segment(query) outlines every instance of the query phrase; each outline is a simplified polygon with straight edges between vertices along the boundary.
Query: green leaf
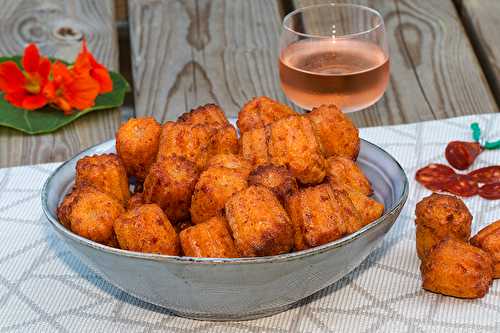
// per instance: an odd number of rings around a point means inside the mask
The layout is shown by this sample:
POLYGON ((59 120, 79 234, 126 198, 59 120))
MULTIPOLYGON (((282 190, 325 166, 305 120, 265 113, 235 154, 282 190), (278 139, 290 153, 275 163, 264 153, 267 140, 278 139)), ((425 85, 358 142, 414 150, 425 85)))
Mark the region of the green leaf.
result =
MULTIPOLYGON (((75 111, 70 115, 64 115, 62 111, 48 106, 34 111, 27 110, 16 107, 7 102, 4 98, 4 94, 0 93, 0 126, 8 127, 30 134, 40 134, 53 132, 92 111, 115 108, 121 106, 123 103, 125 95, 130 89, 128 82, 118 73, 110 71, 110 75, 113 82, 113 91, 109 93, 100 95, 96 98, 95 105, 91 108, 81 111, 75 111)), ((14 57, 0 57, 0 63, 11 60, 21 65, 21 56, 14 57)))

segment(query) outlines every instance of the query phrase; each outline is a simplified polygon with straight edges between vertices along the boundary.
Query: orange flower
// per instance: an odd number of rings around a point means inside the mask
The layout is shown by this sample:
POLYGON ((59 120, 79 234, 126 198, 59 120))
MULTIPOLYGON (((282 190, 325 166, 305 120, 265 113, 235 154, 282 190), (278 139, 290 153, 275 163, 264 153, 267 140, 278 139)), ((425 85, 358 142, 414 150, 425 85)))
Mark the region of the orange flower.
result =
POLYGON ((99 84, 99 94, 102 94, 110 92, 113 90, 113 83, 111 79, 110 75, 107 69, 101 64, 96 61, 92 54, 88 51, 85 38, 82 43, 82 49, 77 58, 74 65, 73 70, 82 74, 89 73, 92 78, 96 80, 99 84))
POLYGON ((66 114, 70 114, 73 109, 83 110, 94 106, 95 100, 99 92, 100 87, 98 82, 91 77, 88 73, 83 73, 68 69, 68 67, 61 62, 57 62, 52 65, 52 75, 53 79, 45 86, 44 93, 47 99, 52 103, 59 107, 66 114))
POLYGON ((22 61, 24 72, 19 68, 15 62, 11 61, 7 61, 0 64, 0 90, 5 93, 5 99, 10 103, 17 107, 30 110, 34 110, 43 107, 49 102, 43 93, 44 87, 48 81, 51 65, 48 59, 40 56, 37 46, 34 44, 30 44, 25 49, 22 61))

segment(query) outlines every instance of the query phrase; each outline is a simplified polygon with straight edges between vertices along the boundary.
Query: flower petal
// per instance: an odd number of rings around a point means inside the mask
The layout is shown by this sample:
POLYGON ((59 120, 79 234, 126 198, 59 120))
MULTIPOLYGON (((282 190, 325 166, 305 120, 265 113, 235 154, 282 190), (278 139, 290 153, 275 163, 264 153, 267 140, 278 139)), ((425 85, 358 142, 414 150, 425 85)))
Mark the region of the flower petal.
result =
POLYGON ((19 91, 21 92, 8 93, 4 96, 5 100, 9 101, 8 102, 16 107, 22 108, 24 99, 28 96, 24 91, 19 91))
POLYGON ((44 81, 48 80, 51 68, 51 64, 48 58, 41 58, 38 71, 41 77, 44 81))
POLYGON ((98 82, 100 87, 99 94, 110 93, 113 89, 113 83, 109 73, 105 68, 96 68, 91 71, 91 76, 98 82))
POLYGON ((7 61, 0 64, 0 91, 7 93, 12 93, 25 90, 24 89, 25 78, 23 74, 16 63, 12 61, 7 61))
POLYGON ((46 105, 48 101, 47 100, 43 94, 39 94, 37 95, 30 95, 24 98, 23 102, 22 103, 22 108, 30 110, 35 110, 40 108, 46 105))
POLYGON ((79 110, 83 110, 88 108, 94 106, 96 98, 99 92, 99 83, 89 76, 79 76, 71 83, 65 86, 64 95, 65 99, 75 108, 79 110))
POLYGON ((35 72, 38 70, 40 59, 40 55, 38 49, 36 45, 32 43, 27 46, 24 51, 24 54, 22 59, 23 65, 25 71, 30 73, 35 72))

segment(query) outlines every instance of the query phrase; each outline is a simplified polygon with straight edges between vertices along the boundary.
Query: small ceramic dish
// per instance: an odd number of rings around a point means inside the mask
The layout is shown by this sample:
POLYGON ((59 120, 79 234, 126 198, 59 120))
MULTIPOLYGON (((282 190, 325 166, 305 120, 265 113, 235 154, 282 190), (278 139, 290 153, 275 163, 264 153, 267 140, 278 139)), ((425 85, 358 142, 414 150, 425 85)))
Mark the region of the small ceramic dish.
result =
POLYGON ((76 163, 82 156, 115 152, 115 140, 110 140, 86 150, 64 163, 53 172, 44 185, 41 196, 43 209, 52 228, 66 243, 75 255, 115 286, 140 299, 168 309, 181 316, 207 320, 243 320, 267 316, 288 309, 300 300, 336 282, 355 268, 377 247, 396 220, 408 196, 408 180, 402 168, 394 158, 382 149, 366 141, 362 141, 358 162, 372 183, 377 201, 383 202, 386 208, 382 217, 347 237, 307 250, 269 257, 216 259, 183 257, 133 252, 114 248, 99 244, 74 234, 59 223, 56 216, 57 206, 74 182, 76 163))

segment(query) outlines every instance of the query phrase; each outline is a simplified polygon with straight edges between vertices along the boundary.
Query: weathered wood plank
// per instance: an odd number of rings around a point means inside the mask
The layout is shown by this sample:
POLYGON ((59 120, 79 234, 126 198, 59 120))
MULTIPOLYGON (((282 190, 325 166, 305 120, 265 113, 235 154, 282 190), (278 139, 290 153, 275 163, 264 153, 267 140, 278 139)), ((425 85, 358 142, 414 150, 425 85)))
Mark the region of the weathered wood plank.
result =
POLYGON ((277 70, 279 33, 281 17, 277 1, 261 0, 234 0, 230 1, 218 0, 195 0, 175 1, 129 0, 129 14, 135 94, 136 115, 153 115, 159 120, 174 119, 180 114, 200 104, 216 102, 221 105, 227 114, 235 116, 243 104, 254 96, 265 95, 282 100, 285 99, 280 87, 277 70))
MULTIPOLYGON (((381 12, 385 20, 391 60, 391 81, 384 98, 371 108, 351 115, 359 126, 387 125, 445 118, 469 114, 485 113, 498 111, 482 71, 451 0, 410 1, 406 0, 349 0, 345 2, 367 5, 381 12)), ((322 2, 313 0, 293 0, 296 8, 322 2)))
MULTIPOLYGON (((114 24, 114 9, 113 0, 0 0, 0 55, 10 55, 22 53, 26 43, 37 42, 43 54, 69 60, 73 60, 80 47, 81 36, 85 35, 88 41, 89 47, 99 61, 113 69, 118 69, 118 52, 116 32, 114 24), (63 35, 59 34, 60 28, 70 28, 72 33, 63 35)), ((112 137, 120 122, 119 110, 95 112, 85 116, 68 126, 52 134, 31 136, 6 128, 0 128, 0 167, 65 160, 83 149, 112 137)))
POLYGON ((500 1, 496 0, 457 0, 458 6, 466 29, 470 37, 489 83, 498 104, 500 104, 500 10, 500 1))

